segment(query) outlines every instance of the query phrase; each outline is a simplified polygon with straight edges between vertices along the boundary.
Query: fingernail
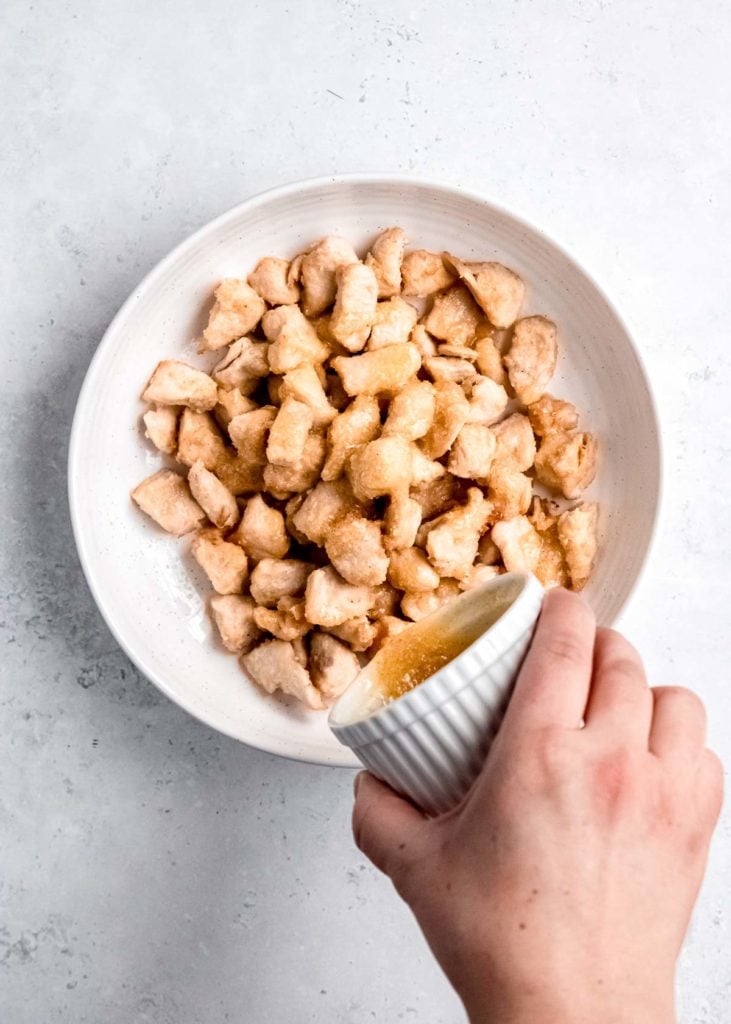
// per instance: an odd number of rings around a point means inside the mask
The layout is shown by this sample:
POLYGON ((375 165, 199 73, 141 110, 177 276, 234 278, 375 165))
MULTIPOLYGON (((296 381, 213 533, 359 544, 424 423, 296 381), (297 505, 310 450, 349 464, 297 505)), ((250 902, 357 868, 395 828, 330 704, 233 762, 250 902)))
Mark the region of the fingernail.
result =
POLYGON ((354 783, 354 793, 357 798, 358 791, 360 784, 365 772, 361 771, 355 776, 354 783))

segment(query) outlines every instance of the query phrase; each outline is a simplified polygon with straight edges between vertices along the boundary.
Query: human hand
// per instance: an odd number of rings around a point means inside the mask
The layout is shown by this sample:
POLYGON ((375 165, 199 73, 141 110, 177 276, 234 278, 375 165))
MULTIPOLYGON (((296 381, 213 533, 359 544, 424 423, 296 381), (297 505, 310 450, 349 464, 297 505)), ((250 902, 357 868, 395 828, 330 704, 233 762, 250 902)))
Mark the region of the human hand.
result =
POLYGON ((477 782, 456 809, 431 820, 368 773, 357 776, 353 826, 357 845, 392 881, 413 912, 441 966, 462 999, 472 1024, 669 1024, 674 1020, 674 968, 703 876, 709 843, 721 807, 723 767, 705 745, 705 712, 699 699, 685 688, 648 688, 639 655, 619 633, 597 628, 585 600, 562 590, 547 594, 538 626, 503 722, 477 782))

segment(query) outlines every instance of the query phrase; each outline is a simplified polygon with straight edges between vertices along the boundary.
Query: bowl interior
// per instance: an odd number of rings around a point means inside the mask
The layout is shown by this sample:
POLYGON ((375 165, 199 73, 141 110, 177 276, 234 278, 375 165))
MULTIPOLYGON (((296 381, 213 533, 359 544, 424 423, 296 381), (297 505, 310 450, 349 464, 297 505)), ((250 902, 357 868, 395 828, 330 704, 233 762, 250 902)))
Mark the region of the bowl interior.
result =
POLYGON ((518 271, 528 284, 526 312, 545 313, 559 324, 560 359, 551 392, 575 402, 582 415, 581 424, 600 435, 601 461, 598 479, 588 495, 601 503, 600 554, 587 594, 601 622, 610 624, 627 598, 643 564, 653 529, 659 490, 659 448, 654 408, 642 368, 622 322, 590 279, 567 255, 538 231, 485 201, 450 188, 410 180, 365 178, 318 181, 276 190, 243 204, 202 229, 171 253, 134 292, 106 333, 89 370, 77 407, 69 463, 70 502, 79 552, 93 595, 116 638, 139 668, 175 701, 211 727, 273 753, 329 764, 357 763, 329 732, 326 715, 305 712, 285 698, 265 696, 244 677, 236 658, 219 647, 206 612, 204 579, 189 555, 190 539, 179 541, 165 534, 131 505, 129 490, 162 464, 141 434, 139 393, 157 360, 176 356, 200 365, 194 344, 207 315, 212 289, 223 276, 244 276, 259 257, 269 254, 289 257, 326 232, 342 233, 362 249, 381 228, 397 223, 406 229, 412 246, 448 250, 469 258, 499 259, 518 271))

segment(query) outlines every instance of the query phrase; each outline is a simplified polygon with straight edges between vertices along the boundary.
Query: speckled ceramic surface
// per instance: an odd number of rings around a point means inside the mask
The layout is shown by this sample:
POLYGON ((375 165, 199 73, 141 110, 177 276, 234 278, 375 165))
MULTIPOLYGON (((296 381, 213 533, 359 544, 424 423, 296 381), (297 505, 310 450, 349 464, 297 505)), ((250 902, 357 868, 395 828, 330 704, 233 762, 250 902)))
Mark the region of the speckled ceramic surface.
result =
POLYGON ((176 356, 203 365, 195 352, 195 339, 203 327, 214 285, 225 276, 246 274, 259 256, 273 254, 289 257, 328 231, 345 235, 362 250, 377 231, 393 223, 403 225, 413 246, 449 250, 466 257, 497 258, 517 270, 528 284, 525 312, 545 313, 559 324, 560 358, 552 389, 577 404, 584 424, 600 435, 601 461, 597 482, 589 493, 601 503, 600 554, 587 595, 602 622, 611 623, 633 588, 648 550, 658 504, 660 464, 656 418, 645 375, 627 331, 602 293, 576 263, 538 230, 474 194, 419 180, 372 176, 317 180, 273 190, 238 206, 197 232, 165 258, 132 294, 107 331, 91 365, 76 409, 69 462, 70 501, 78 550, 95 599, 117 639, 141 670, 172 699, 210 726, 267 751, 326 764, 352 765, 354 759, 330 736, 325 716, 306 712, 285 700, 264 695, 244 677, 236 659, 218 647, 204 607, 208 588, 189 555, 190 541, 167 537, 129 502, 129 489, 162 464, 140 431, 140 390, 158 359, 176 356))

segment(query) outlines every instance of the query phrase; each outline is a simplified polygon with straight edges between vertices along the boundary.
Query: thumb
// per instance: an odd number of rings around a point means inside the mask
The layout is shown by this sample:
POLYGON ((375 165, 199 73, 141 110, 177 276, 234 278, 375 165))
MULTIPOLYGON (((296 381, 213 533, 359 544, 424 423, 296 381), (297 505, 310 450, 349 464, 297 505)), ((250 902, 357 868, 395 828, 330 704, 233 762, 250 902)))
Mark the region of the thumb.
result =
POLYGON ((360 772, 355 781, 355 801, 352 819, 353 834, 357 846, 373 863, 380 870, 390 877, 399 889, 399 880, 404 870, 420 859, 424 852, 427 839, 428 820, 414 805, 394 792, 390 787, 367 772, 360 772))

